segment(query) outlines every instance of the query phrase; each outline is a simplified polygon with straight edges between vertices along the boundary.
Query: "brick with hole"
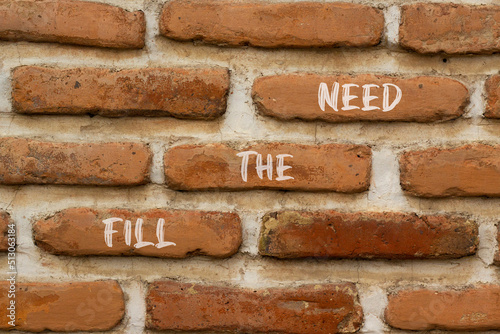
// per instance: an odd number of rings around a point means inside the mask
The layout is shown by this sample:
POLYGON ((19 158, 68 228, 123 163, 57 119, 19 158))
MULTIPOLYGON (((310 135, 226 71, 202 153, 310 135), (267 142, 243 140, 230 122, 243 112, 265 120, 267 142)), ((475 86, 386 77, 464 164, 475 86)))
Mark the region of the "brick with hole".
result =
POLYGON ((500 145, 471 144, 455 148, 431 148, 424 150, 406 152, 400 157, 401 185, 406 192, 412 195, 422 197, 478 196, 500 197, 500 145))
POLYGON ((156 330, 235 332, 255 333, 270 332, 303 334, 310 333, 353 333, 360 329, 363 318, 363 312, 358 300, 355 284, 325 284, 280 288, 256 289, 202 285, 164 281, 157 281, 150 285, 147 300, 147 313, 146 328, 156 330))
POLYGON ((474 254, 477 250, 478 242, 478 227, 475 222, 456 216, 419 216, 412 214, 393 212, 367 212, 345 213, 330 210, 313 212, 307 211, 283 211, 266 214, 263 218, 258 251, 261 255, 286 259, 311 257, 328 258, 351 258, 420 259, 435 259, 458 258, 474 254))
POLYGON ((426 122, 445 121, 455 119, 461 116, 469 101, 468 89, 458 81, 442 77, 417 77, 407 78, 368 74, 356 75, 320 75, 309 73, 299 73, 261 77, 256 79, 253 86, 252 96, 259 112, 264 115, 284 120, 299 119, 309 121, 319 120, 329 122, 383 121, 426 122))
POLYGON ((470 53, 477 54, 490 54, 500 51, 500 6, 495 5, 481 6, 446 3, 416 3, 401 6, 401 22, 399 32, 399 37, 401 46, 420 53, 429 54, 433 53, 464 54, 470 53))
POLYGON ((0 5, 0 39, 12 41, 51 42, 110 48, 127 49, 139 49, 144 48, 146 25, 143 11, 130 12, 118 7, 105 4, 87 1, 57 0, 27 1, 23 0, 7 1, 1 0, 0 5))
POLYGON ((14 231, 14 233, 10 234, 15 234, 15 230, 14 226, 9 214, 5 211, 0 211, 0 252, 5 252, 8 250, 9 246, 9 242, 8 238, 9 230, 14 231))
POLYGON ((486 110, 484 114, 485 118, 493 118, 500 119, 500 75, 496 75, 491 77, 487 79, 485 87, 486 87, 487 101, 486 110))
POLYGON ((293 48, 326 47, 367 47, 379 44, 384 28, 384 18, 381 10, 365 5, 346 3, 331 3, 307 2, 285 3, 247 2, 232 2, 215 0, 201 1, 174 0, 166 3, 160 16, 160 31, 162 35, 175 40, 184 41, 198 40, 212 44, 234 46, 248 45, 257 47, 270 48, 288 47, 293 48))
POLYGON ((426 331, 430 330, 473 331, 500 330, 500 285, 475 285, 474 286, 435 290, 427 289, 406 289, 389 295, 385 316, 386 321, 390 326, 401 329, 426 331))
POLYGON ((139 143, 68 143, 46 142, 22 138, 0 138, 0 184, 12 185, 33 184, 95 185, 106 186, 137 185, 145 184, 149 179, 149 173, 151 154, 147 146, 139 143))
POLYGON ((184 69, 180 68, 158 68, 130 69, 117 71, 103 68, 80 68, 64 69, 23 66, 15 69, 12 74, 12 98, 14 111, 27 114, 66 114, 75 115, 88 114, 112 117, 131 116, 169 116, 190 119, 214 119, 225 113, 229 83, 229 74, 227 69, 215 68, 184 69))
POLYGON ((264 189, 311 191, 333 191, 347 193, 354 193, 366 191, 370 185, 371 162, 371 151, 368 146, 343 144, 307 145, 284 143, 262 143, 239 148, 225 144, 218 143, 202 145, 183 145, 170 148, 166 153, 164 161, 165 167, 166 183, 171 189, 180 190, 241 190, 264 189))
POLYGON ((36 332, 46 331, 63 332, 86 331, 107 331, 117 326, 123 318, 125 309, 124 296, 120 285, 115 281, 77 282, 52 283, 46 282, 17 283, 15 295, 15 299, 8 297, 10 286, 9 281, 1 281, 0 286, 0 329, 15 329, 23 331, 36 332), (11 300, 15 300, 15 327, 10 326, 9 321, 11 300))
POLYGON ((80 256, 95 255, 138 255, 168 258, 183 258, 195 255, 203 255, 219 258, 229 257, 237 252, 242 240, 241 222, 237 214, 228 212, 171 210, 155 209, 140 211, 124 209, 117 209, 97 210, 89 208, 71 208, 59 212, 54 215, 37 221, 34 225, 33 230, 35 242, 40 248, 50 253, 58 255, 80 256))

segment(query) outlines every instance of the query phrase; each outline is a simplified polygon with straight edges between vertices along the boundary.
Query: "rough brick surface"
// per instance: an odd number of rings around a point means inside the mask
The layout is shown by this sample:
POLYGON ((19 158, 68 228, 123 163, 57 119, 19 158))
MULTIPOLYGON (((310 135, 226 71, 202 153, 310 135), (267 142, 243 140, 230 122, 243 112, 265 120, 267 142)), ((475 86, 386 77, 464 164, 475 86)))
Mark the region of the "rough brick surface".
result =
MULTIPOLYGON (((297 118, 305 120, 321 120, 331 122, 370 121, 405 121, 426 122, 450 120, 461 116, 469 100, 468 90, 464 85, 457 81, 445 78, 431 77, 400 78, 377 75, 347 75, 325 76, 313 74, 293 74, 264 77, 258 78, 254 83, 252 96, 261 114, 287 120, 297 118), (384 87, 386 83, 397 85, 402 91, 401 101, 391 110, 383 112, 383 99, 384 87), (328 88, 328 96, 331 97, 332 87, 336 81, 339 85, 339 91, 337 95, 337 111, 325 103, 323 111, 320 106, 318 97, 320 84, 325 83, 328 88), (349 102, 349 106, 357 107, 358 109, 344 110, 342 84, 355 84, 360 87, 350 87, 350 95, 358 96, 349 102), (371 84, 380 86, 370 88, 370 96, 376 97, 365 106, 363 102, 363 86, 371 84), (376 106, 379 110, 361 110, 376 106)), ((388 86, 389 98, 387 102, 391 104, 396 99, 396 89, 388 86)))
POLYGON ((151 157, 148 149, 144 144, 132 143, 61 143, 46 142, 17 138, 0 138, 0 184, 57 184, 80 185, 105 185, 109 186, 122 185, 135 185, 147 183, 149 176, 149 168, 151 157))
MULTIPOLYGON (((49 283, 17 283, 17 290, 15 294, 16 317, 17 317, 15 329, 34 332, 40 332, 45 330, 58 332, 67 331, 102 331, 112 329, 120 322, 124 314, 124 298, 123 293, 118 283, 114 281, 100 281, 95 282, 49 283)), ((0 285, 0 329, 13 329, 8 323, 8 308, 10 301, 8 297, 9 282, 3 281, 0 285)))
POLYGON ((7 236, 9 228, 8 225, 12 223, 10 219, 10 215, 6 212, 4 211, 0 211, 0 251, 7 251, 8 247, 9 247, 8 242, 8 236, 7 236))
POLYGON ((363 318, 362 309, 357 300, 357 290, 353 284, 332 285, 334 284, 304 286, 295 288, 279 289, 275 288, 262 290, 244 289, 187 284, 172 282, 156 282, 151 285, 147 299, 147 327, 155 330, 222 331, 253 333, 257 332, 302 333, 350 333, 359 330, 363 318))
POLYGON ((478 239, 478 228, 476 224, 459 217, 433 216, 418 216, 414 214, 394 213, 341 213, 333 211, 307 212, 303 211, 283 211, 264 215, 260 238, 259 254, 281 258, 326 257, 337 258, 377 258, 400 259, 429 258, 456 258, 474 254, 477 249, 478 239))
POLYGON ((441 4, 423 3, 416 3, 402 6, 401 21, 399 33, 401 46, 422 53, 435 53, 444 52, 450 54, 461 54, 470 53, 489 54, 500 51, 500 6, 476 6, 445 3, 441 4))
POLYGON ((96 210, 88 208, 75 208, 61 211, 53 216, 36 222, 34 226, 34 237, 37 245, 50 253, 66 255, 139 255, 161 257, 182 258, 192 255, 206 255, 216 257, 229 257, 238 250, 242 239, 240 218, 235 213, 170 210, 157 209, 145 211, 133 211, 122 209, 96 210), (143 241, 153 243, 152 245, 136 248, 137 238, 132 237, 128 246, 125 239, 124 226, 127 219, 131 222, 130 236, 134 236, 136 231, 142 231, 143 241), (113 230, 118 231, 112 235, 112 248, 107 245, 104 238, 105 225, 102 221, 110 218, 119 218, 124 221, 113 222, 113 230), (158 231, 159 219, 164 219, 164 241, 176 244, 159 248, 158 231), (137 219, 143 219, 142 229, 137 229, 137 219))
POLYGON ((486 87, 487 101, 486 110, 484 116, 488 118, 500 118, 500 75, 497 75, 490 78, 486 81, 486 87))
POLYGON ((192 145, 175 146, 165 153, 165 166, 166 182, 170 188, 178 190, 206 190, 217 189, 230 190, 275 189, 313 191, 333 191, 349 193, 360 192, 367 190, 370 182, 371 164, 371 151, 369 147, 358 145, 339 145, 335 144, 319 145, 305 145, 282 143, 269 143, 265 144, 257 144, 238 150, 224 144, 192 145), (262 154, 262 164, 267 166, 267 156, 271 153, 273 164, 271 176, 272 180, 268 178, 267 170, 262 172, 262 179, 258 176, 256 168, 257 155, 248 156, 247 182, 244 181, 241 172, 244 158, 236 155, 246 151, 253 151, 262 154), (283 176, 294 178, 285 180, 278 180, 277 167, 279 163, 276 156, 281 154, 288 154, 294 157, 284 157, 282 166, 292 166, 283 172, 283 176))
POLYGON ((469 196, 487 196, 496 197, 500 196, 500 146, 491 146, 479 144, 474 144, 451 149, 443 149, 433 148, 421 151, 405 152, 400 159, 401 183, 404 190, 415 196, 428 197, 469 196))
POLYGON ((225 1, 199 1, 175 0, 166 3, 160 19, 160 30, 163 35, 170 38, 183 41, 192 40, 200 40, 207 43, 235 46, 247 45, 270 48, 283 47, 302 47, 373 46, 380 42, 384 26, 384 18, 380 10, 364 5, 341 3, 316 3, 312 2, 294 3, 267 3, 249 2, 237 3, 225 1))
POLYGON ((404 290, 389 296, 389 302, 385 314, 386 321, 393 327, 410 330, 431 330, 435 329, 465 331, 492 330, 500 330, 500 285, 483 285, 459 290, 437 291, 423 289, 419 290, 404 290))
POLYGON ((500 226, 498 227, 497 240, 497 250, 495 254, 494 261, 496 265, 500 265, 500 226))
POLYGON ((13 82, 12 97, 14 110, 21 113, 74 114, 97 114, 105 116, 172 116, 180 118, 211 119, 222 115, 226 109, 226 99, 229 86, 229 75, 227 69, 180 69, 158 68, 115 71, 99 68, 86 68, 60 69, 25 66, 13 70, 13 82))
POLYGON ((119 48, 144 48, 146 27, 143 11, 129 12, 118 7, 93 2, 62 0, 39 0, 35 1, 9 0, 1 0, 0 5, 0 39, 15 41, 53 42, 102 47, 119 48))

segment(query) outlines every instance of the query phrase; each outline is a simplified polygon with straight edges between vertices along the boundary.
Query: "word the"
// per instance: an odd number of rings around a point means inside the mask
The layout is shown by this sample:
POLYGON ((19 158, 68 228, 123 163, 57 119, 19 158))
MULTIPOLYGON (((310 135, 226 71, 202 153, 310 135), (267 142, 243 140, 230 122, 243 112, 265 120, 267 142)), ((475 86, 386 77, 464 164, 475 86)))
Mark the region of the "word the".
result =
MULTIPOLYGON (((267 164, 265 165, 262 164, 262 155, 257 152, 253 151, 246 151, 236 154, 238 157, 242 157, 241 170, 241 176, 243 181, 247 183, 247 177, 248 163, 250 155, 256 155, 256 167, 255 167, 257 174, 260 179, 263 179, 263 171, 265 170, 269 180, 272 180, 273 174, 273 159, 271 154, 267 154, 267 164)), ((276 156, 277 160, 277 164, 276 171, 278 175, 275 181, 280 181, 289 180, 294 178, 290 176, 284 176, 283 172, 293 167, 284 165, 284 158, 287 157, 293 158, 293 156, 289 154, 279 154, 276 156)))
MULTIPOLYGON (((176 246, 176 244, 172 242, 164 241, 164 228, 165 220, 162 218, 159 219, 157 223, 156 234, 158 241, 157 245, 152 242, 143 241, 143 232, 142 227, 144 220, 140 218, 138 218, 135 225, 135 237, 137 242, 134 245, 135 248, 141 248, 147 246, 154 246, 159 249, 164 247, 171 246, 176 246)), ((118 232, 117 230, 113 230, 113 223, 118 222, 123 222, 123 219, 114 217, 101 221, 105 224, 104 237, 105 242, 108 247, 113 247, 112 236, 113 234, 118 232)), ((131 246, 131 232, 132 230, 131 221, 125 220, 123 233, 124 233, 126 245, 131 246)))
MULTIPOLYGON (((325 103, 329 105, 333 110, 338 111, 339 82, 333 83, 331 94, 328 90, 328 87, 326 83, 322 82, 319 86, 318 95, 318 102, 322 111, 325 111, 325 103)), ((385 112, 389 111, 395 108, 397 104, 401 101, 402 95, 402 90, 397 86, 386 82, 383 86, 383 98, 382 102, 383 107, 382 111, 385 112), (396 96, 393 101, 389 105, 389 92, 391 86, 396 90, 396 96)), ((356 84, 342 84, 342 102, 343 106, 340 110, 348 110, 361 109, 358 106, 350 105, 350 101, 358 98, 358 95, 351 95, 350 87, 360 87, 356 84)), ((361 110, 366 111, 379 110, 380 108, 375 106, 371 106, 369 102, 379 98, 376 96, 371 96, 371 88, 380 88, 380 86, 373 84, 366 84, 362 86, 363 90, 363 97, 362 95, 363 107, 361 110)))
POLYGON ((9 288, 7 292, 7 296, 9 300, 7 311, 7 317, 11 320, 7 322, 10 326, 15 327, 16 325, 16 303, 15 299, 17 271, 16 262, 16 233, 15 224, 9 224, 8 227, 7 241, 8 243, 8 253, 7 257, 8 261, 8 265, 10 278, 6 280, 9 282, 9 288))

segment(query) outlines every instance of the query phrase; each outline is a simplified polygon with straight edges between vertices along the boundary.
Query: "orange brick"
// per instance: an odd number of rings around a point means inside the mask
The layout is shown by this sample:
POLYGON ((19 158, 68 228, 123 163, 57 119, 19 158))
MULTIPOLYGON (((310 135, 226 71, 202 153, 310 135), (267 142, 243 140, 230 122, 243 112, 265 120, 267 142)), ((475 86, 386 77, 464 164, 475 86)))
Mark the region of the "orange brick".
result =
POLYGON ((145 43, 145 32, 146 28, 144 14, 140 11, 132 12, 110 5, 87 1, 59 0, 26 1, 22 0, 2 0, 0 4, 0 39, 14 41, 51 42, 114 48, 143 48, 145 43))
POLYGON ((403 121, 422 122, 445 121, 460 117, 469 101, 469 94, 467 88, 459 82, 448 78, 430 77, 401 78, 370 74, 360 75, 341 75, 329 76, 303 73, 262 77, 255 80, 252 96, 261 114, 287 120, 298 118, 304 120, 319 120, 331 122, 378 121, 403 121), (320 92, 326 93, 329 99, 334 91, 334 83, 338 83, 337 103, 336 110, 319 97, 320 92), (348 106, 343 105, 343 86, 347 84, 354 84, 360 87, 349 87, 349 95, 356 97, 349 101, 348 106), (363 97, 365 89, 363 85, 376 85, 380 87, 370 87, 369 94, 374 98, 365 105, 363 97), (401 89, 401 101, 396 102, 397 88, 401 89), (388 91, 388 97, 385 101, 386 109, 384 105, 384 91, 388 91), (379 108, 375 110, 365 110, 373 107, 379 108))
POLYGON ((331 333, 354 333, 360 328, 363 316, 362 309, 358 302, 356 287, 352 284, 335 284, 314 285, 280 289, 276 288, 259 290, 210 286, 162 281, 151 284, 147 300, 147 328, 157 330, 206 331, 220 332, 224 331, 249 333, 270 332, 303 334, 310 333, 324 334, 331 333))
POLYGON ((0 211, 0 251, 7 251, 9 247, 8 242, 8 235, 9 226, 7 226, 13 222, 10 219, 10 215, 6 212, 4 211, 0 211))
POLYGON ((181 69, 155 68, 114 71, 100 68, 86 68, 60 69, 25 66, 17 68, 13 71, 13 82, 12 97, 14 110, 20 113, 39 114, 97 114, 105 116, 171 116, 181 118, 204 119, 212 119, 222 115, 226 109, 226 100, 229 87, 229 75, 227 69, 181 69))
POLYGON ((451 149, 445 149, 433 148, 425 150, 404 153, 400 159, 401 179, 401 184, 404 190, 415 196, 428 197, 471 196, 487 196, 496 197, 500 196, 500 146, 492 146, 480 144, 474 144, 451 149))
POLYGON ((464 54, 468 53, 489 54, 500 51, 500 10, 500 6, 493 5, 485 6, 462 5, 449 3, 436 4, 432 3, 416 3, 402 6, 401 21, 399 33, 401 46, 422 53, 437 53, 442 52, 450 54, 464 54))
POLYGON ((57 184, 80 185, 104 185, 108 186, 127 185, 137 185, 146 183, 149 179, 149 170, 151 155, 147 146, 137 143, 62 143, 44 142, 19 138, 0 138, 0 184, 57 184))
POLYGON ((443 330, 458 331, 500 330, 500 285, 483 285, 455 290, 436 291, 424 289, 416 290, 404 290, 389 296, 389 302, 385 312, 385 317, 388 324, 394 327, 407 330, 420 330, 425 331, 437 329, 443 330))
POLYGON ((489 78, 486 82, 486 87, 487 101, 486 110, 484 116, 488 118, 500 118, 500 75, 496 75, 489 78))
POLYGON ((15 299, 9 299, 8 294, 10 283, 4 280, 0 285, 0 329, 14 329, 9 323, 10 319, 6 316, 10 314, 8 308, 11 300, 15 300, 16 325, 14 328, 21 331, 40 332, 45 330, 58 332, 75 331, 103 331, 111 329, 120 323, 123 316, 125 307, 123 293, 117 281, 81 282, 59 283, 17 283, 17 290, 15 294, 15 299))
POLYGON ((88 208, 73 208, 59 212, 52 216, 35 223, 33 228, 35 243, 43 249, 53 254, 74 256, 89 255, 139 255, 172 258, 182 258, 193 255, 205 255, 215 257, 228 257, 237 252, 242 240, 241 224, 238 215, 233 213, 217 212, 166 210, 156 209, 145 211, 134 211, 122 209, 96 210, 88 208), (120 232, 112 234, 111 241, 111 248, 105 241, 105 224, 102 220, 119 217, 122 221, 113 222, 112 229, 120 232), (158 235, 159 219, 163 219, 164 242, 172 242, 176 245, 158 247, 160 241, 158 235), (137 238, 133 238, 136 230, 142 232, 144 242, 152 243, 143 247, 136 247, 137 238), (124 224, 127 219, 132 223, 129 231, 131 238, 128 246, 125 239, 125 229, 124 224), (137 228, 137 219, 142 219, 142 229, 137 228))
POLYGON ((236 46, 248 45, 267 48, 288 47, 300 48, 309 47, 336 47, 340 46, 363 47, 376 45, 380 42, 384 26, 384 20, 382 11, 365 5, 342 3, 318 3, 310 2, 282 3, 234 2, 206 0, 200 1, 172 0, 166 3, 163 9, 160 20, 160 30, 163 35, 169 38, 182 41, 197 40, 213 44, 236 46))
POLYGON ((473 254, 477 251, 478 239, 478 225, 461 217, 441 216, 422 216, 393 212, 378 213, 374 212, 346 213, 331 211, 308 212, 304 211, 281 211, 264 215, 260 238, 259 251, 261 255, 283 258, 298 258, 311 257, 334 258, 377 258, 400 259, 435 258, 457 258, 473 254))
POLYGON ((371 150, 368 146, 354 145, 328 144, 324 145, 307 145, 280 143, 257 144, 238 150, 224 144, 192 145, 186 145, 174 147, 168 150, 165 155, 165 166, 166 182, 170 188, 178 190, 211 190, 215 189, 230 190, 274 189, 310 191, 333 191, 349 193, 361 192, 367 190, 370 184, 371 162, 371 150), (247 151, 257 152, 262 155, 262 165, 273 163, 270 173, 263 171, 261 179, 256 168, 258 156, 254 154, 248 155, 247 180, 243 180, 242 165, 245 166, 244 158, 237 155, 247 151), (282 154, 292 155, 281 158, 284 169, 282 177, 291 179, 280 179, 278 171, 280 160, 277 156, 282 154), (271 159, 267 160, 269 153, 271 159))

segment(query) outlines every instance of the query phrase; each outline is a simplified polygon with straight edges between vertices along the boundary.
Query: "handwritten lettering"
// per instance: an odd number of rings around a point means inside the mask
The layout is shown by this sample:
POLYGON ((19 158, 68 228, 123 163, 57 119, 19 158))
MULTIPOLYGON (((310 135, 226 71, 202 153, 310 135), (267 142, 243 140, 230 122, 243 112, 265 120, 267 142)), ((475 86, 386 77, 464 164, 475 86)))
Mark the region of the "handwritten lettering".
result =
MULTIPOLYGON (((262 161, 262 155, 255 151, 246 151, 235 154, 242 158, 241 167, 241 176, 243 181, 247 183, 248 175, 248 169, 249 157, 252 155, 256 155, 256 165, 255 169, 258 177, 262 180, 264 176, 263 172, 266 171, 267 178, 272 181, 273 177, 273 159, 271 154, 267 154, 266 164, 264 165, 262 161)), ((293 159, 293 156, 289 154, 278 154, 276 157, 277 161, 276 172, 278 176, 275 181, 282 181, 289 180, 294 178, 290 176, 286 176, 282 173, 286 170, 293 168, 284 164, 284 158, 288 157, 293 159)))
MULTIPOLYGON (((319 84, 318 95, 318 103, 321 110, 325 111, 326 105, 330 106, 334 111, 338 112, 338 104, 340 85, 337 81, 333 83, 331 92, 330 92, 327 84, 323 82, 319 84)), ((383 113, 394 109, 401 100, 402 96, 402 90, 396 85, 389 83, 384 83, 383 85, 382 108, 383 113), (396 95, 391 103, 390 101, 390 96, 391 90, 395 90, 396 95)), ((360 86, 356 84, 348 83, 342 85, 342 106, 341 110, 347 111, 350 110, 360 109, 360 107, 351 104, 351 101, 358 99, 358 95, 352 95, 351 88, 358 87, 360 86)), ((370 105, 370 102, 380 97, 372 95, 372 89, 374 90, 381 87, 374 84, 366 84, 362 86, 363 91, 362 96, 362 100, 363 106, 360 110, 367 111, 380 110, 380 108, 372 105, 370 105)))
MULTIPOLYGON (((134 244, 134 248, 138 248, 137 249, 148 246, 153 246, 160 249, 161 248, 169 246, 176 246, 176 243, 167 241, 164 240, 164 230, 165 220, 162 218, 159 219, 157 223, 156 232, 158 243, 155 243, 147 241, 143 241, 143 227, 144 219, 138 218, 135 225, 135 237, 137 242, 134 244)), ((117 230, 113 230, 113 224, 117 222, 123 222, 123 219, 115 217, 111 217, 102 221, 105 225, 104 234, 104 241, 108 247, 113 247, 113 240, 112 238, 113 234, 118 232, 117 230)), ((124 224, 124 229, 123 231, 126 245, 131 246, 131 238, 132 224, 130 220, 126 220, 124 224)))

